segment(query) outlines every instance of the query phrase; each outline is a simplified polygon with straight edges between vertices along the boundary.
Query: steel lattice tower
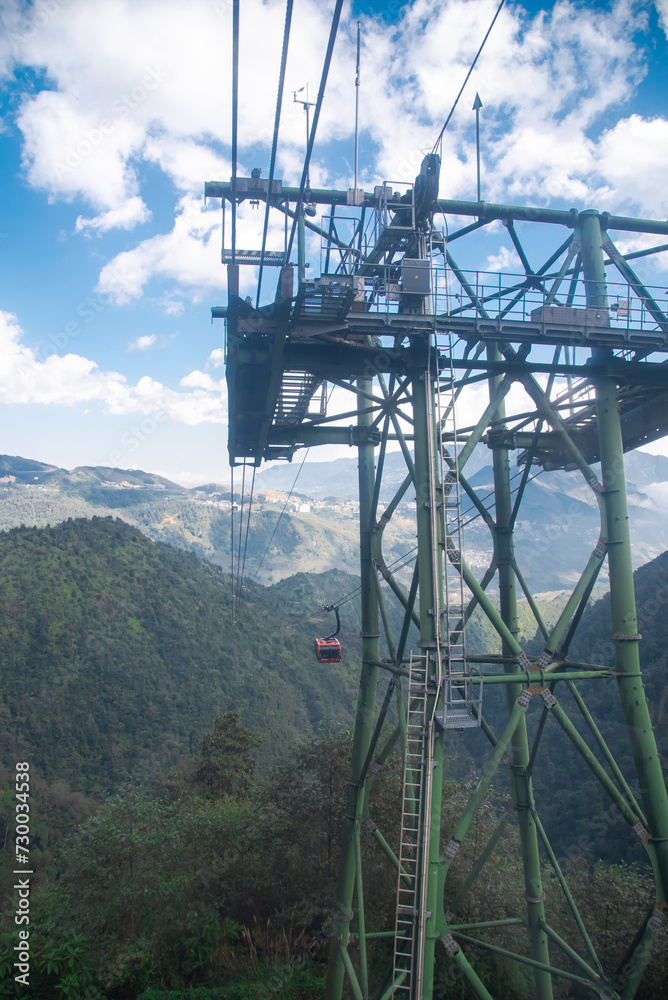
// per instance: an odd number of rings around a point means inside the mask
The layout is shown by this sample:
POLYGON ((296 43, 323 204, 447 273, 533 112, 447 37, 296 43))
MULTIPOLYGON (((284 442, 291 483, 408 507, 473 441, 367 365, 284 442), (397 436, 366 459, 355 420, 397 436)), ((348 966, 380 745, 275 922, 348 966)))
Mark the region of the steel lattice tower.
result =
POLYGON ((226 320, 230 463, 257 465, 313 445, 350 443, 358 449, 359 471, 362 656, 353 751, 326 997, 432 998, 436 949, 442 949, 480 999, 494 996, 467 957, 475 944, 530 968, 539 1000, 550 1000, 555 982, 574 981, 601 998, 633 998, 664 918, 668 875, 668 800, 641 676, 623 452, 663 436, 668 428, 668 318, 629 261, 666 248, 620 254, 610 233, 668 234, 668 224, 586 212, 434 200, 432 182, 439 165, 431 154, 412 188, 383 184, 368 192, 313 190, 308 197, 325 218, 306 217, 301 191, 256 177, 206 185, 206 195, 235 205, 250 198, 299 221, 298 275, 282 253, 264 254, 264 265, 280 264, 275 301, 257 309, 239 296, 239 266, 259 261, 258 251, 222 250, 228 266, 228 305, 211 311, 226 320), (655 903, 641 927, 629 929, 629 953, 622 978, 602 966, 540 819, 532 785, 545 725, 560 726, 645 850, 656 886, 655 903), (599 511, 600 532, 556 625, 547 629, 525 580, 514 534, 531 468, 579 470, 599 511), (458 926, 457 912, 512 817, 516 817, 522 852, 524 909, 500 923, 525 927, 526 950, 513 952, 458 926), (481 726, 491 745, 481 776, 452 829, 441 829, 445 735, 459 729, 463 747, 470 726, 481 726), (510 806, 460 891, 451 890, 448 873, 486 792, 501 767, 509 769, 510 806), (615 668, 569 660, 569 648, 600 571, 608 563, 615 668), (578 689, 583 680, 593 680, 621 703, 637 779, 637 796, 610 752, 578 689), (501 219, 525 268, 520 276, 465 271, 454 257, 469 235, 501 219), (398 739, 406 758, 400 844, 390 845, 373 820, 373 775, 398 739), (383 557, 383 530, 407 491, 415 491, 418 552, 412 584, 402 587, 383 557), (363 889, 366 851, 385 854, 389 879, 397 886, 396 919, 391 927, 367 927, 363 889), (460 498, 475 505, 490 530, 494 557, 481 579, 467 566, 460 498), (541 855, 559 884, 580 936, 577 949, 556 934, 546 910, 541 855), (479 607, 502 642, 502 654, 466 656, 465 624, 479 607), (485 506, 467 479, 466 463, 478 444, 490 449, 494 473, 494 503, 485 506), (387 448, 398 444, 405 458, 406 479, 384 512, 379 503, 387 448), (544 640, 540 654, 531 657, 518 641, 518 590, 529 602, 544 640), (473 426, 458 431, 453 418, 461 393, 483 381, 489 397, 473 426), (366 944, 384 933, 395 946, 383 982, 370 983, 366 944), (505 723, 494 732, 486 720, 480 689, 502 684, 507 698, 505 723), (532 266, 517 228, 541 227, 542 245, 558 233, 554 250, 538 268, 532 266), (350 410, 342 415, 310 410, 326 382, 351 392, 350 410), (306 281, 306 231, 321 241, 321 275, 306 281), (532 742, 527 736, 526 711, 533 698, 541 701, 542 718, 532 742), (518 490, 511 488, 509 453, 518 449, 523 472, 518 490), (399 601, 404 621, 399 636, 391 633, 388 601, 399 601), (520 415, 507 405, 509 392, 519 382, 528 402, 520 415), (381 733, 394 699, 399 722, 388 743, 381 733), (575 710, 589 727, 587 742, 570 717, 575 710), (611 309, 608 269, 618 277, 611 309), (419 641, 410 648, 411 623, 419 629, 419 641), (449 236, 434 220, 449 219, 449 236))

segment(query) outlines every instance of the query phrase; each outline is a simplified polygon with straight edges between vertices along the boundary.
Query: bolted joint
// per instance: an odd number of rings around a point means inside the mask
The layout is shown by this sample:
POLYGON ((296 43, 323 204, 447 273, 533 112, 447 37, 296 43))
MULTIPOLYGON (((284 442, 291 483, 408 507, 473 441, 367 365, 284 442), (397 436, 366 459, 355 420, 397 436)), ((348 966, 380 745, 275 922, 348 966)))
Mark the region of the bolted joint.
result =
POLYGON ((460 842, 453 838, 451 838, 445 848, 444 853, 444 857, 450 862, 454 859, 458 851, 460 846, 460 842))
POLYGON ((546 688, 540 692, 540 696, 548 709, 552 709, 558 702, 555 696, 546 688))
POLYGON ((538 670, 542 670, 546 669, 550 662, 552 657, 552 653, 546 648, 541 651, 541 652, 536 662, 536 666, 538 670))
POLYGON ((525 688, 517 699, 516 702, 520 707, 526 710, 531 702, 532 697, 532 693, 529 689, 525 688))
POLYGON ((605 557, 608 547, 608 540, 606 539, 600 538, 597 544, 592 553, 593 556, 598 559, 602 559, 605 557))
POLYGON ((391 576, 391 573, 384 561, 377 561, 376 566, 381 575, 385 580, 389 580, 391 576))
POLYGON ((460 947, 451 934, 448 934, 441 939, 441 942, 444 946, 447 955, 451 957, 459 951, 460 947))
POLYGON ((605 492, 605 488, 598 478, 594 475, 593 475, 587 479, 587 483, 595 495, 596 496, 600 496, 605 492))

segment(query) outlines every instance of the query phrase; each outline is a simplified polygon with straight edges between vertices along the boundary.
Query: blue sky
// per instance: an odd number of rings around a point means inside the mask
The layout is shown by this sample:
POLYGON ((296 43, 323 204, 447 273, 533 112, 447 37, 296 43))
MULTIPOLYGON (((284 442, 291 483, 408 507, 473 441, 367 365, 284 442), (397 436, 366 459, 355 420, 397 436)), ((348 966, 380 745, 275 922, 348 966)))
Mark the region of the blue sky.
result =
MULTIPOLYGON (((226 397, 221 359, 222 325, 210 325, 210 307, 226 300, 218 202, 203 204, 203 182, 230 176, 230 102, 231 0, 42 0, 30 5, 6 0, 0 4, 1 172, 4 197, 0 227, 1 451, 69 467, 86 464, 148 469, 188 485, 226 478, 226 397)), ((507 2, 445 137, 441 196, 470 199, 475 193, 473 95, 479 90, 482 100, 483 196, 487 201, 584 208, 662 219, 668 218, 668 52, 668 0, 539 4, 507 2)), ((415 1, 412 5, 357 3, 345 7, 311 171, 313 185, 347 187, 353 184, 354 34, 358 16, 363 24, 360 181, 367 189, 386 179, 411 182, 426 148, 431 148, 497 6, 496 0, 415 1)), ((285 1, 241 0, 240 173, 260 165, 267 176, 285 1)), ((333 3, 296 0, 285 94, 308 84, 312 100, 316 95, 333 3)), ((289 98, 284 104, 277 174, 290 184, 298 183, 304 142, 304 114, 289 98)), ((507 235, 499 227, 480 239, 467 266, 516 268, 507 235)), ((263 214, 244 206, 239 218, 239 244, 258 247, 263 214)), ((668 272, 656 264, 646 279, 668 285, 668 272)), ((281 224, 276 220, 270 231, 280 247, 281 224)), ((250 269, 244 275, 250 292, 255 277, 250 269)))

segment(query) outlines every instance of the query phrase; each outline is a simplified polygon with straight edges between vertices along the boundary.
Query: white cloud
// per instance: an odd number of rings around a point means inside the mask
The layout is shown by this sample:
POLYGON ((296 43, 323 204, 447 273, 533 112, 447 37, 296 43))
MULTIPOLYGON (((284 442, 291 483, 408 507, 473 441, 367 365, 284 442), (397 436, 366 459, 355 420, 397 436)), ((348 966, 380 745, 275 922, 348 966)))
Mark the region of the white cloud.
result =
POLYGON ((131 250, 120 253, 102 269, 97 290, 110 296, 117 305, 123 305, 140 296, 146 284, 154 277, 175 281, 190 288, 195 302, 213 289, 221 289, 225 283, 225 272, 220 263, 221 225, 219 212, 204 206, 201 201, 186 195, 179 201, 179 209, 172 233, 160 234, 143 241, 131 250))
POLYGON ((151 335, 147 335, 141 336, 128 345, 128 350, 133 351, 137 350, 142 351, 146 350, 155 345, 157 341, 157 337, 156 333, 151 335))
POLYGON ((223 348, 215 348, 210 354, 206 363, 207 367, 211 366, 215 368, 220 367, 225 363, 225 352, 223 348))
POLYGON ((93 218, 78 217, 75 226, 75 232, 79 232, 91 230, 100 234, 116 228, 130 229, 137 225, 151 220, 151 213, 139 196, 130 199, 117 209, 112 209, 93 218))
POLYGON ((138 182, 131 159, 140 149, 144 139, 143 130, 139 124, 126 119, 101 119, 98 109, 82 110, 72 94, 52 91, 43 91, 29 99, 25 99, 17 123, 23 135, 23 166, 30 185, 47 192, 52 199, 59 197, 68 200, 81 196, 93 207, 106 210, 119 208, 138 193, 138 182))
POLYGON ((659 117, 648 122, 637 115, 631 115, 603 134, 598 145, 598 171, 604 181, 613 188, 612 202, 617 209, 640 207, 641 213, 662 219, 668 217, 668 193, 665 180, 665 166, 668 159, 668 121, 659 117))
POLYGON ((94 361, 75 354, 53 355, 41 361, 32 349, 22 344, 22 331, 14 315, 0 311, 0 350, 4 359, 0 376, 0 402, 11 404, 37 403, 46 405, 69 406, 83 402, 99 402, 112 414, 150 414, 158 409, 179 422, 193 426, 203 422, 226 423, 224 382, 193 380, 191 392, 178 392, 147 376, 142 376, 134 386, 128 384, 126 378, 118 372, 100 370, 94 361))
MULTIPOLYGON (((220 212, 213 203, 205 206, 202 200, 186 195, 180 199, 173 229, 170 233, 160 234, 143 241, 131 250, 120 253, 101 270, 97 291, 110 295, 115 304, 124 305, 140 297, 148 283, 154 278, 176 282, 194 302, 226 287, 226 273, 220 262, 222 227, 220 212)), ((237 217, 237 248, 260 248, 265 214, 245 203, 240 206, 237 217)), ((282 249, 284 241, 284 224, 275 212, 268 230, 267 249, 282 249)), ((258 268, 247 266, 241 271, 241 286, 244 294, 253 290, 258 268)), ((178 307, 172 299, 164 300, 167 314, 178 314, 178 307)))
POLYGON ((150 162, 157 164, 160 168, 173 182, 177 188, 184 191, 202 193, 204 180, 229 180, 232 171, 231 162, 203 143, 166 134, 158 136, 149 136, 144 147, 144 156, 150 162))
MULTIPOLYGON (((194 202, 206 179, 229 178, 231 6, 225 1, 191 0, 186 18, 179 0, 99 0, 95 3, 50 1, 55 13, 35 28, 35 13, 7 0, 2 17, 14 40, 0 48, 0 71, 14 59, 44 70, 50 89, 25 95, 16 121, 23 135, 23 162, 27 181, 53 199, 78 200, 96 211, 92 218, 78 207, 77 232, 101 234, 147 221, 148 211, 143 199, 146 167, 160 170, 181 193, 173 230, 144 240, 113 259, 102 270, 99 285, 120 305, 140 297, 152 278, 174 283, 193 299, 225 284, 215 245, 220 240, 219 223, 194 202)), ((444 138, 441 195, 472 198, 475 191, 475 149, 471 103, 477 90, 483 99, 482 126, 483 194, 486 200, 570 204, 656 216, 666 215, 666 196, 661 175, 666 156, 666 118, 650 120, 629 113, 628 105, 645 70, 637 39, 647 28, 646 12, 632 0, 615 0, 607 7, 560 0, 532 18, 520 5, 507 5, 501 13, 444 138)), ((395 25, 370 16, 364 19, 361 87, 362 181, 368 188, 384 178, 411 184, 436 137, 497 6, 497 0, 417 0, 402 7, 395 25)), ((268 162, 284 13, 284 0, 245 0, 241 14, 239 141, 241 173, 268 162)), ((278 166, 285 184, 299 180, 305 140, 304 112, 290 94, 308 83, 314 100, 330 27, 330 9, 314 0, 303 0, 293 25, 282 114, 278 166)), ((311 175, 315 184, 352 183, 354 100, 355 18, 348 12, 342 20, 321 117, 311 175), (324 141, 341 143, 334 158, 322 153, 324 141)), ((239 246, 246 235, 258 246, 258 231, 240 211, 239 246)), ((657 11, 666 23, 666 0, 657 0, 657 11)), ((164 304, 167 312, 179 309, 174 297, 164 304)), ((280 219, 271 230, 280 247, 280 219)), ((246 268, 243 279, 252 284, 253 271, 246 268)))
POLYGON ((186 376, 180 380, 180 385, 185 388, 199 388, 211 391, 222 391, 224 380, 216 381, 208 374, 198 370, 194 370, 186 376))
POLYGON ((491 271, 495 272, 500 271, 513 270, 518 271, 523 273, 522 265, 514 249, 510 249, 502 245, 498 254, 494 255, 489 255, 482 271, 491 271))

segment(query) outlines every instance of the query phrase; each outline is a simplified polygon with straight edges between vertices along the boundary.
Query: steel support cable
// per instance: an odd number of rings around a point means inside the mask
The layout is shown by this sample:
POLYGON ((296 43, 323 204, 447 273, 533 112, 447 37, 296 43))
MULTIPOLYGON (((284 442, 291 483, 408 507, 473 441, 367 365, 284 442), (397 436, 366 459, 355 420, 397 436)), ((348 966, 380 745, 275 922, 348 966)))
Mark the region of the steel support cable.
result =
POLYGON ((233 43, 232 66, 232 167, 231 190, 232 211, 231 236, 232 263, 236 263, 236 244, 237 172, 238 146, 238 86, 239 64, 239 0, 233 0, 233 43))
POLYGON ((505 3, 505 0, 501 0, 493 19, 481 44, 468 72, 451 110, 446 119, 432 150, 434 154, 441 141, 444 133, 452 117, 468 81, 474 69, 478 59, 484 47, 498 17, 505 3))
POLYGON ((285 511, 296 486, 297 481, 302 471, 303 466, 310 451, 310 447, 305 453, 282 509, 277 520, 259 565, 254 575, 256 581, 272 542, 285 511))
POLYGON ((306 182, 309 173, 310 161, 316 134, 335 42, 342 8, 344 0, 336 0, 328 44, 322 72, 318 95, 306 151, 294 219, 285 253, 284 264, 288 264, 292 248, 299 215, 301 210, 306 182))
POLYGON ((234 466, 231 466, 230 471, 230 496, 231 516, 230 533, 231 567, 230 569, 232 585, 232 602, 234 608, 234 501, 234 466))
MULTIPOLYGON (((463 528, 474 521, 479 517, 484 516, 479 512, 470 519, 462 524, 463 528)), ((462 518, 475 509, 475 505, 472 504, 462 511, 462 518)), ((478 499, 483 503, 495 494, 493 490, 478 499)), ((541 469, 529 478, 527 482, 532 482, 545 471, 541 469)), ((512 475, 509 480, 511 483, 524 473, 522 469, 512 475)), ((493 502, 487 509, 491 516, 491 510, 495 505, 493 502)), ((511 497, 513 493, 517 494, 517 490, 511 491, 511 497)))
MULTIPOLYGON (((305 453, 294 480, 287 498, 277 520, 268 543, 266 547, 259 566, 254 575, 256 580, 277 530, 291 497, 306 460, 310 451, 309 447, 305 453)), ((334 388, 333 385, 327 400, 328 406, 333 394, 334 388)))
POLYGON ((276 104, 274 128, 269 171, 267 195, 264 220, 256 302, 256 310, 259 306, 262 278, 264 265, 272 189, 275 167, 284 84, 288 50, 293 4, 293 0, 287 0, 282 51, 276 104))
POLYGON ((255 482, 256 469, 254 466, 249 501, 245 537, 243 555, 240 572, 238 569, 239 577, 239 582, 237 606, 237 619, 239 613, 242 595, 244 577, 245 575, 245 567, 249 533, 255 482))
MULTIPOLYGON (((389 570, 400 569, 409 563, 411 554, 416 551, 417 547, 415 545, 412 549, 398 557, 386 568, 389 570), (401 561, 405 559, 405 563, 401 561)), ((345 595, 332 606, 340 607, 351 600, 361 592, 361 584, 359 587, 345 595)))
MULTIPOLYGON (((412 549, 398 557, 387 567, 390 570, 395 569, 400 569, 409 564, 410 557, 417 548, 415 545, 412 549)), ((354 599, 361 591, 361 585, 346 594, 331 605, 332 609, 341 607, 346 603, 354 599)), ((307 617, 299 619, 290 623, 291 626, 296 625, 306 621, 322 621, 324 619, 315 613, 307 617)))
POLYGON ((237 568, 236 595, 234 592, 234 579, 233 583, 233 624, 236 624, 238 608, 238 599, 240 590, 239 571, 241 556, 241 545, 243 522, 243 514, 245 495, 245 481, 246 467, 244 463, 243 467, 240 511, 239 522, 239 534, 237 556, 237 568))

